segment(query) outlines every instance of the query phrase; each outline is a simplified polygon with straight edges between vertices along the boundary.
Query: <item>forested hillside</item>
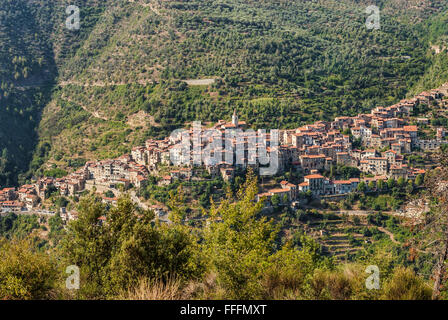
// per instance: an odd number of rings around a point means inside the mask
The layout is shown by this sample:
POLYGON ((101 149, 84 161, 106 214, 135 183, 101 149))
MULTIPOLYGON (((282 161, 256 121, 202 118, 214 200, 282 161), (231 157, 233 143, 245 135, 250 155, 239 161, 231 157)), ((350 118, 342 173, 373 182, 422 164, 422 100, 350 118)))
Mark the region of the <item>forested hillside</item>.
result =
MULTIPOLYGON (((46 1, 42 0, 30 1, 0 0, 0 7, 0 152, 0 185, 16 185, 19 174, 27 172, 39 139, 37 129, 41 120, 41 112, 51 100, 52 92, 65 57, 76 51, 76 44, 81 42, 83 33, 62 35, 60 31, 63 26, 60 22, 64 15, 68 1, 46 1)), ((40 148, 37 152, 38 157, 44 155, 44 149, 40 148)), ((92 5, 95 1, 83 1, 87 5, 92 5)))
POLYGON ((291 127, 317 119, 329 119, 335 116, 355 114, 381 104, 391 104, 404 97, 415 88, 425 87, 427 82, 439 82, 448 79, 444 52, 437 54, 431 46, 445 43, 446 28, 444 11, 448 6, 445 1, 386 0, 376 2, 381 8, 381 30, 368 30, 365 26, 367 1, 337 0, 313 1, 272 1, 211 0, 165 1, 160 0, 72 1, 24 1, 0 0, 0 80, 2 84, 2 97, 0 101, 0 149, 4 151, 0 159, 0 185, 15 184, 18 173, 25 173, 23 179, 42 172, 49 164, 74 169, 88 159, 117 156, 148 137, 166 135, 174 128, 192 120, 212 121, 229 117, 234 107, 254 127, 291 127), (81 10, 81 28, 77 32, 65 29, 66 7, 70 4, 78 5, 81 10), (182 79, 215 79, 214 84, 201 86, 187 85, 182 79))
POLYGON ((15 183, 17 173, 25 171, 35 146, 35 128, 39 123, 39 114, 49 97, 46 90, 46 83, 55 75, 55 67, 51 52, 52 52, 48 35, 44 32, 42 20, 38 20, 40 15, 36 7, 24 1, 1 1, 0 6, 0 92, 0 185, 6 185, 15 183))

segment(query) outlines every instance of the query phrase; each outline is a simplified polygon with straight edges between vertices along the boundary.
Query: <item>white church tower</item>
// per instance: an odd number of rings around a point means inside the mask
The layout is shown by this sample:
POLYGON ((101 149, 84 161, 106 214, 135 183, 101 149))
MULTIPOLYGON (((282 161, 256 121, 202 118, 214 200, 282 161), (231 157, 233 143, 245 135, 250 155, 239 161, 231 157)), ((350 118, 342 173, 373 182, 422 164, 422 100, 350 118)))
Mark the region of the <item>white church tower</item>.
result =
POLYGON ((234 109, 234 112, 232 118, 232 124, 236 126, 237 127, 238 127, 239 121, 236 111, 236 109, 234 109))

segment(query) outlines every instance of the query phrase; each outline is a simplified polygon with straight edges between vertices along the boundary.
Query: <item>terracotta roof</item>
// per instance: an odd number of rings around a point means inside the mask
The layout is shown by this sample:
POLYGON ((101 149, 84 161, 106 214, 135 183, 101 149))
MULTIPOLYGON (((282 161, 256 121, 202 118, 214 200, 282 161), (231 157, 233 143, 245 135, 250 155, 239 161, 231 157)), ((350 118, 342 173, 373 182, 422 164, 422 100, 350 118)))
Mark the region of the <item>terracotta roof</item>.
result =
POLYGON ((311 174, 313 175, 308 175, 303 178, 307 179, 323 179, 324 177, 322 175, 318 174, 311 174))

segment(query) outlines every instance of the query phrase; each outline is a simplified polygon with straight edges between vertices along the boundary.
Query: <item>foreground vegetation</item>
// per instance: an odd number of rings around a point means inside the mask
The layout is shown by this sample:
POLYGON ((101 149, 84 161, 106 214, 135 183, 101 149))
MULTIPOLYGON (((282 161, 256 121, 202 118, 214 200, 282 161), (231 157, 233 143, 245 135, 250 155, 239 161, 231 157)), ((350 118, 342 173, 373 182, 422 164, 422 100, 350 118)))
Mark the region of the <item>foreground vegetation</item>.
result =
POLYGON ((338 264, 332 259, 322 254, 320 244, 305 234, 297 235, 294 241, 282 241, 277 223, 261 214, 263 204, 252 201, 257 191, 257 179, 250 172, 246 181, 235 195, 230 194, 219 204, 213 203, 202 228, 194 228, 181 223, 182 207, 172 213, 172 221, 179 221, 169 225, 159 223, 152 212, 139 210, 128 198, 120 199, 117 207, 107 210, 99 200, 91 196, 82 199, 79 209, 79 219, 70 223, 61 241, 56 245, 38 249, 29 236, 0 241, 0 297, 8 299, 430 299, 432 293, 430 279, 415 274, 416 266, 404 268, 393 252, 384 247, 349 264, 338 264), (80 290, 69 290, 65 289, 66 268, 72 265, 80 267, 80 290), (365 272, 367 265, 377 265, 380 270, 380 290, 368 290, 365 283, 370 274, 365 272), (106 217, 106 222, 102 223, 100 217, 106 217))

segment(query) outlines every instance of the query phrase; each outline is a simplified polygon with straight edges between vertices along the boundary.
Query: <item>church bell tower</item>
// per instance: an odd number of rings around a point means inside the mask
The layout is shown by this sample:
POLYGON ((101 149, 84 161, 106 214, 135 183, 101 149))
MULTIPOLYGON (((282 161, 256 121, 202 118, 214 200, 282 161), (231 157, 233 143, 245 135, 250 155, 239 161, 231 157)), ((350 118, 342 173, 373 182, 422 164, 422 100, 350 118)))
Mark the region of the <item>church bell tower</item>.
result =
POLYGON ((232 124, 238 127, 239 122, 238 117, 236 111, 236 109, 234 109, 234 112, 232 118, 232 124))

